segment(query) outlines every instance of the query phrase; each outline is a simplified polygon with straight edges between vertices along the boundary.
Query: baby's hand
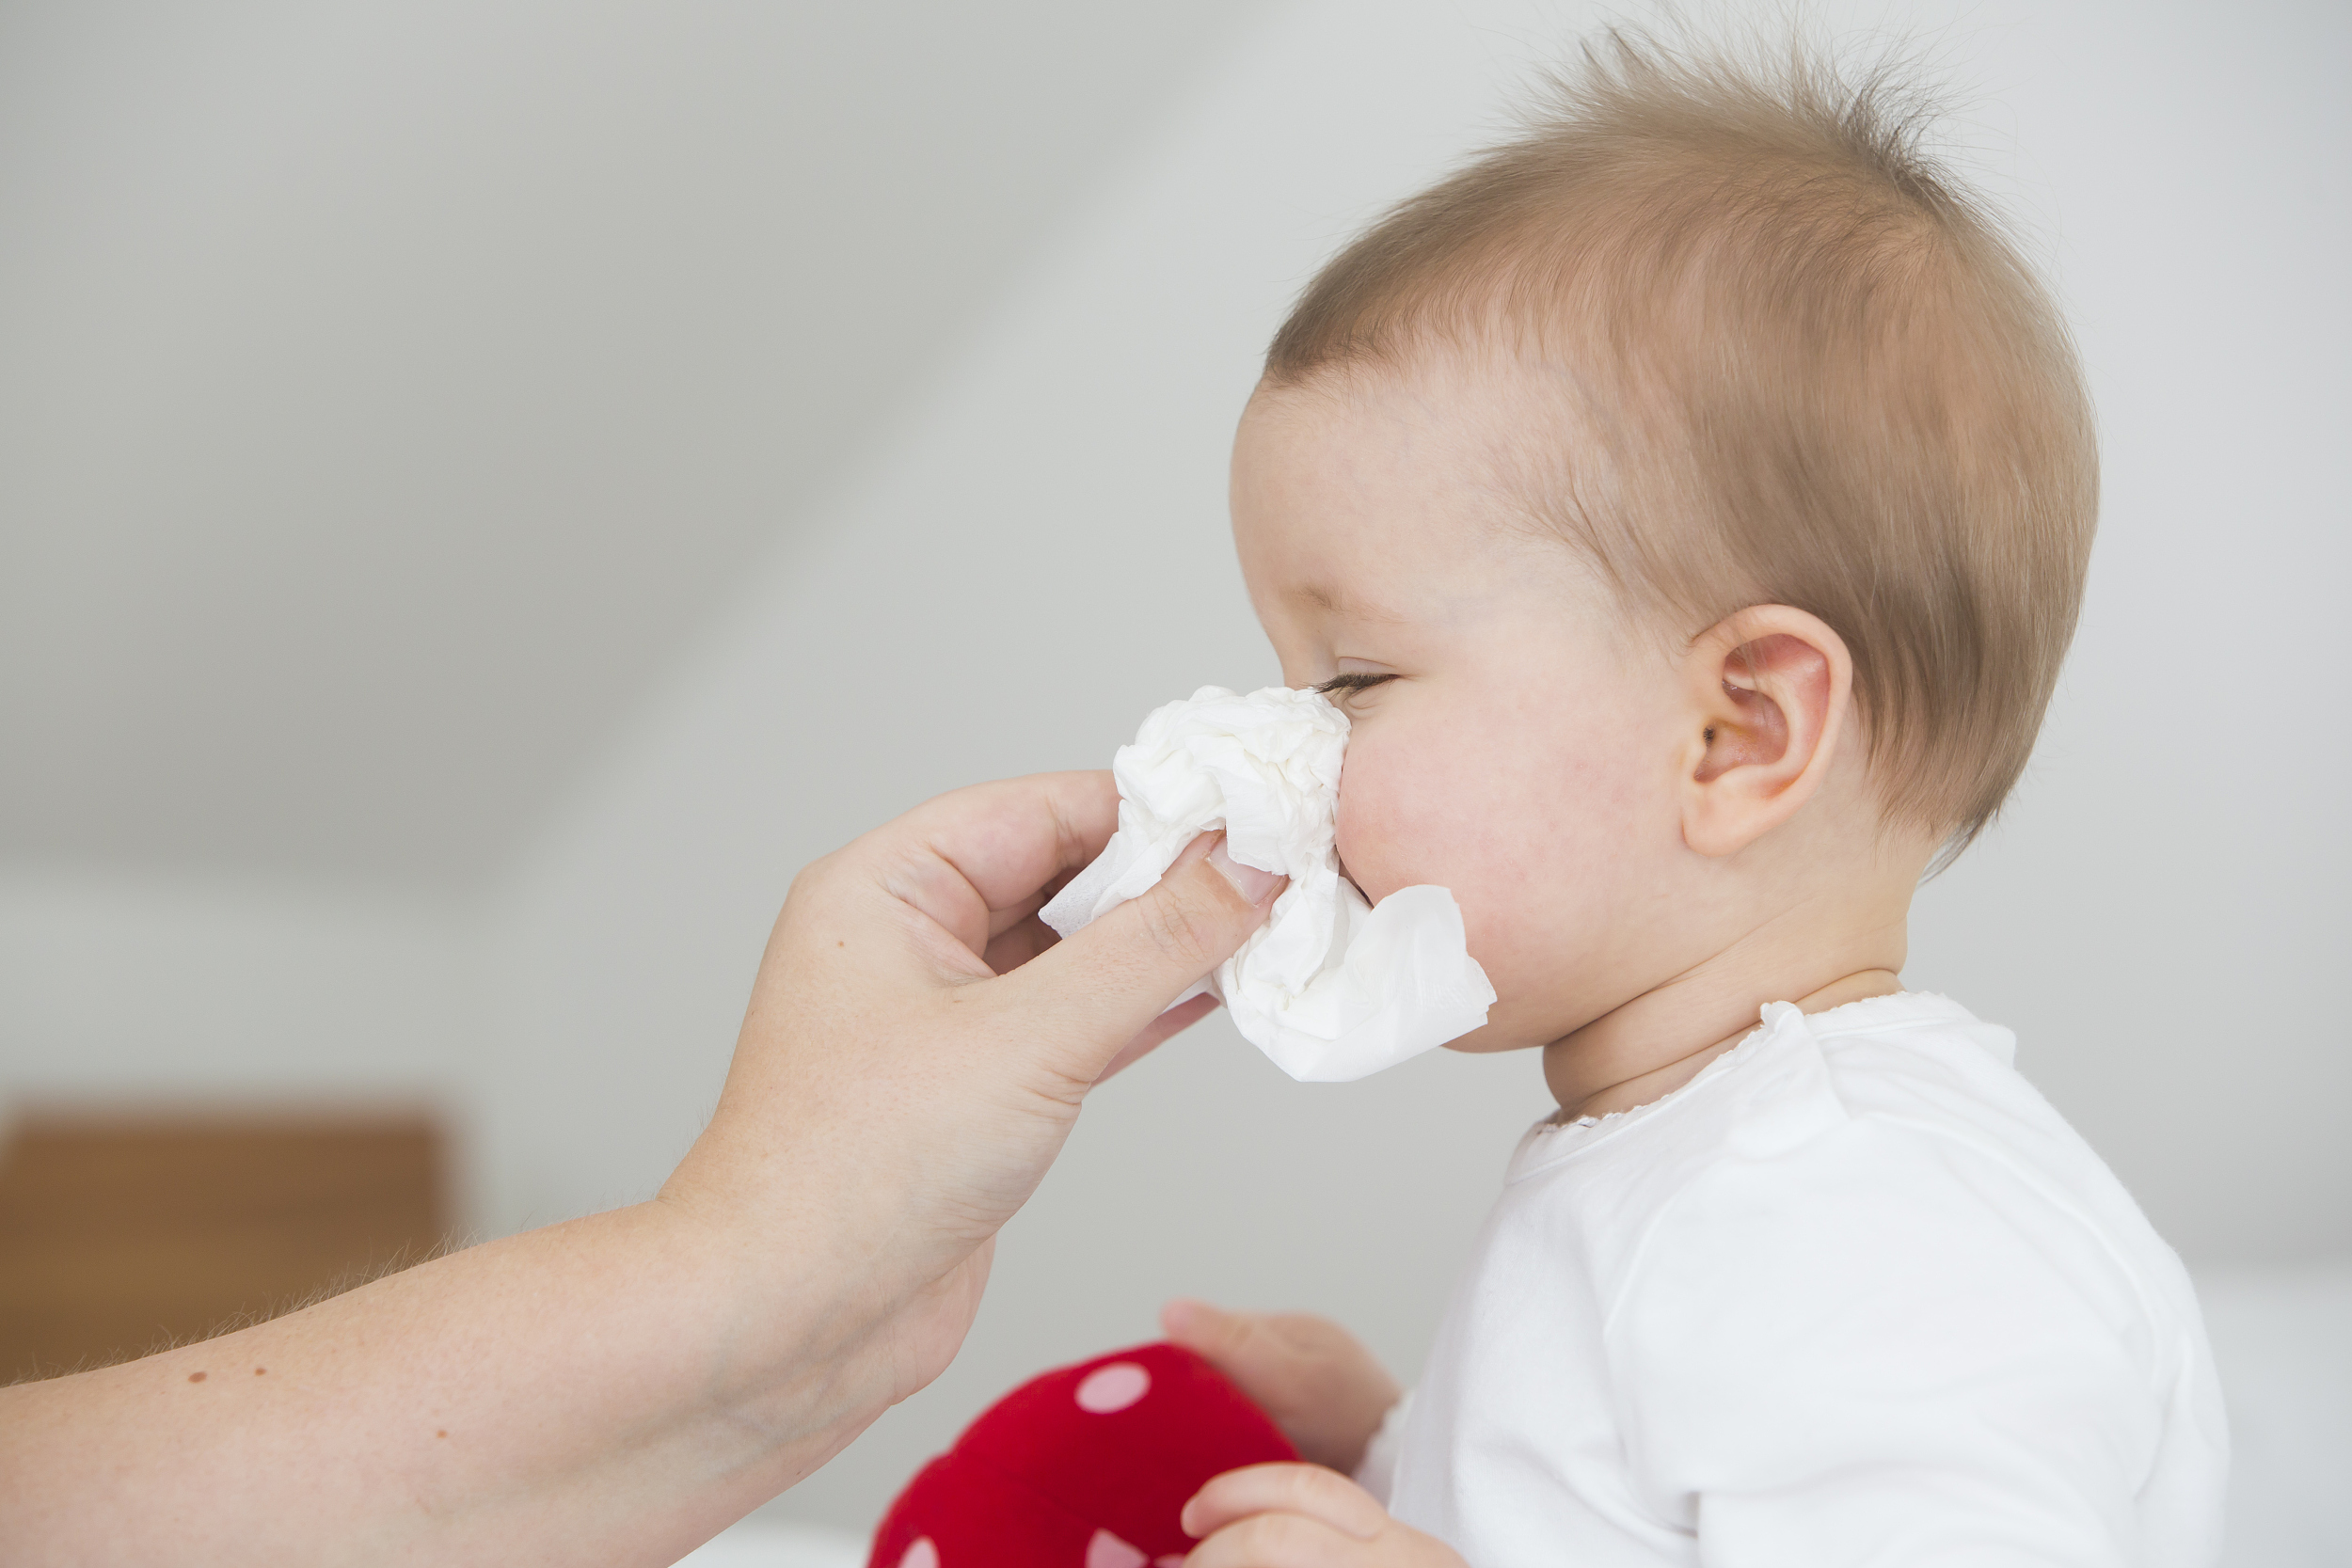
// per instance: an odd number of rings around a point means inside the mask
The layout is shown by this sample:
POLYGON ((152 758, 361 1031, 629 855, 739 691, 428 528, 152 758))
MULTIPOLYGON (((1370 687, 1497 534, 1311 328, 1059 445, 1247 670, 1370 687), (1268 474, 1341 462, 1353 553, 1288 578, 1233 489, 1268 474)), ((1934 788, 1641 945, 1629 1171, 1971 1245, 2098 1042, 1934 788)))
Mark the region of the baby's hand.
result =
POLYGON ((1369 1441, 1402 1393, 1397 1384, 1355 1337, 1331 1321, 1309 1315, 1232 1313, 1198 1301, 1177 1300, 1164 1307, 1161 1324, 1170 1339, 1209 1360, 1265 1411, 1308 1462, 1351 1475, 1360 1466, 1369 1441))
POLYGON ((1184 1568, 1467 1568, 1462 1559, 1444 1543, 1394 1521, 1368 1493, 1344 1477, 1313 1464, 1268 1464, 1230 1471, 1212 1480, 1185 1505, 1181 1523, 1188 1533, 1206 1538, 1184 1559, 1184 1568))

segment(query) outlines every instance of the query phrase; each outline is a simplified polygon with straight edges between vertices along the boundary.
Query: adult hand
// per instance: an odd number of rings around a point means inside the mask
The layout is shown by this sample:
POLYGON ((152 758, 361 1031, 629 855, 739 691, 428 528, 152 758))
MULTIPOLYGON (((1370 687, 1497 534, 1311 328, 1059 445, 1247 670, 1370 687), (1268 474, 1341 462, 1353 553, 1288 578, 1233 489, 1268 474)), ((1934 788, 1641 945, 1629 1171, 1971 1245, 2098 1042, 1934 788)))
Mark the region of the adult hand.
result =
POLYGON ((1395 1380, 1351 1333, 1328 1319, 1304 1314, 1232 1313, 1203 1302, 1177 1299, 1163 1308, 1162 1325, 1170 1339, 1209 1360, 1271 1418, 1306 1461, 1350 1476, 1359 1469, 1370 1441, 1403 1393, 1395 1380))
POLYGON ((1360 1486, 1333 1471, 1311 1464, 1269 1464, 1230 1471, 1212 1480, 1186 1505, 1181 1520, 1187 1533, 1205 1538, 1184 1560, 1184 1568, 1466 1568, 1463 1559, 1443 1542, 1397 1522, 1360 1486))
MULTIPOLYGON (((857 1427, 937 1375, 959 1347, 980 1300, 997 1229, 1027 1198, 1062 1146, 1089 1087, 1212 1010, 1206 995, 1168 1012, 1168 1002, 1227 958, 1264 918, 1285 879, 1230 860, 1215 833, 1196 840, 1154 888, 1061 942, 1036 916, 1048 895, 1102 850, 1117 823, 1118 797, 1107 772, 1044 775, 968 788, 936 800, 809 866, 795 881, 766 951, 730 1074, 714 1119, 660 1196, 749 1237, 788 1221, 827 1244, 826 1339, 788 1349, 835 1366, 836 1393, 857 1427), (853 1346, 860 1376, 846 1376, 853 1346)), ((772 1260, 805 1278, 807 1253, 772 1260)))
POLYGON ((1034 916, 1048 890, 1101 851, 1115 825, 1118 800, 1107 773, 1015 780, 945 796, 809 867, 795 882, 767 950, 719 1111, 656 1199, 466 1249, 257 1326, 103 1370, 0 1390, 0 1537, 13 1564, 168 1561, 178 1565, 341 1562, 666 1564, 813 1469, 951 1358, 976 1309, 995 1230, 1025 1200, 1059 1148, 1090 1085, 1207 1009, 1161 1010, 1262 923, 1279 884, 1197 842, 1154 890, 1057 945, 1034 916))

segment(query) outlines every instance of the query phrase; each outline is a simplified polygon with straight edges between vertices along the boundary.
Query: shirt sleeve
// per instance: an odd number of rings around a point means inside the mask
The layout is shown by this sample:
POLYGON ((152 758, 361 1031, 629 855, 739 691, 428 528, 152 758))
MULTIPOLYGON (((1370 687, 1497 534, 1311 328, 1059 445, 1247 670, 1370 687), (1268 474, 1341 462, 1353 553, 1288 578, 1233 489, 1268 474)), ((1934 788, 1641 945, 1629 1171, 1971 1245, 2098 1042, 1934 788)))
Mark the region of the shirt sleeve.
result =
POLYGON ((1773 1158, 1722 1161, 1696 1178, 1657 1220, 1608 1309, 1605 1333, 1630 1468, 1647 1506, 1694 1534, 1708 1568, 1984 1565, 2114 1565, 2138 1560, 2134 1501, 2161 1445, 2164 1418, 2147 1309, 2131 1276, 2087 1226, 1995 1157, 1941 1135, 1862 1119, 1773 1158))

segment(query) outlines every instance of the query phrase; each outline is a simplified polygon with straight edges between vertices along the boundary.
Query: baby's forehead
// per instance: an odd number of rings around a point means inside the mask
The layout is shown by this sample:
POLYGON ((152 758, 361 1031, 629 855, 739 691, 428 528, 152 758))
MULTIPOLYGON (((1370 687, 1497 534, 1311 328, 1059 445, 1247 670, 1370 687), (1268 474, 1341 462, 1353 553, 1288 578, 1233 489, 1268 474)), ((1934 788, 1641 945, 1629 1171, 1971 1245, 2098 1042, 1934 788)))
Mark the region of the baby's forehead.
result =
POLYGON ((1410 436, 1430 432, 1456 440, 1505 435, 1559 415, 1564 386, 1585 378, 1557 354, 1528 355, 1504 345, 1433 339, 1378 356, 1327 365, 1298 380, 1261 380, 1245 409, 1244 426, 1294 436, 1329 429, 1375 427, 1410 436))
POLYGON ((1582 597, 1594 587, 1590 569, 1543 519, 1532 489, 1530 449, 1560 440, 1556 417, 1516 372, 1470 366, 1354 376, 1347 387, 1284 387, 1254 398, 1235 452, 1233 522, 1243 569, 1262 611, 1305 622, 1399 632, 1434 620, 1456 620, 1466 604, 1487 603, 1507 593, 1582 597))
POLYGON ((1622 488, 1606 469, 1608 452, 1556 379, 1502 353, 1447 350, 1396 363, 1343 367, 1301 384, 1260 388, 1244 417, 1234 451, 1234 521, 1248 565, 1252 534, 1270 534, 1269 546, 1311 546, 1320 559, 1365 569, 1403 562, 1423 571, 1473 551, 1524 561, 1538 543, 1556 555, 1562 539, 1553 515, 1565 474, 1588 496, 1613 495, 1622 488))
POLYGON ((1455 522, 1506 520, 1496 505, 1521 511, 1531 466, 1549 468, 1568 450, 1597 461, 1561 379, 1501 351, 1442 347, 1401 360, 1337 366, 1302 383, 1259 388, 1244 415, 1235 450, 1237 484, 1259 482, 1340 494, 1426 498, 1421 513, 1435 511, 1455 522))

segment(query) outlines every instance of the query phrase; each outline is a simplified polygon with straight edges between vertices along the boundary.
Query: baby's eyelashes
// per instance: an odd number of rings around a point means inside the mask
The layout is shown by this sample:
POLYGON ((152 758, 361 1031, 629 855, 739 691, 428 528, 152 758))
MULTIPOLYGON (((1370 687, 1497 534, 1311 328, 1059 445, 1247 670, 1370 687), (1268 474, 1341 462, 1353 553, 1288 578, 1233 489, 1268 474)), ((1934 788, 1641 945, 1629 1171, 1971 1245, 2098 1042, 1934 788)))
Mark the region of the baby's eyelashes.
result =
POLYGON ((1392 673, 1351 672, 1337 676, 1313 688, 1315 691, 1327 697, 1337 694, 1364 689, 1397 678, 1392 673))

